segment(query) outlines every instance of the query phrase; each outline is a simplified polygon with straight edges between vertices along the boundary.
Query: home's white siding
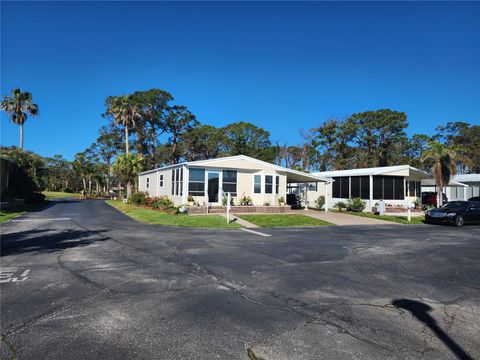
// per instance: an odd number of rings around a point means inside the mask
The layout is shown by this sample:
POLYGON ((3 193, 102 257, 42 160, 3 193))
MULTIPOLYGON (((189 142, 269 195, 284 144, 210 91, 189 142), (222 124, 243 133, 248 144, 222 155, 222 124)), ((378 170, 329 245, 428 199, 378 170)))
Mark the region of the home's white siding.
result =
MULTIPOLYGON (((208 179, 207 175, 209 171, 220 172, 220 188, 223 188, 223 170, 237 170, 237 196, 232 197, 235 205, 239 205, 242 198, 245 197, 249 197, 252 199, 253 205, 261 206, 267 203, 271 205, 278 205, 278 199, 282 196, 285 202, 286 194, 286 174, 275 170, 233 169, 231 167, 223 168, 219 168, 205 167, 205 180, 205 192, 208 188, 208 179), (272 194, 265 194, 265 176, 269 175, 273 176, 272 194), (256 174, 261 176, 261 193, 259 194, 254 193, 254 175, 256 174), (279 176, 279 193, 275 194, 276 188, 276 176, 279 176)), ((206 196, 193 196, 195 202, 201 205, 205 205, 206 200, 206 196)), ((188 175, 187 178, 185 189, 188 193, 188 175)), ((221 195, 220 195, 218 204, 221 204, 221 195)))
MULTIPOLYGON (((169 196, 176 205, 180 205, 185 203, 183 198, 184 188, 182 190, 182 195, 174 195, 172 192, 172 170, 175 171, 182 168, 180 164, 179 166, 156 170, 151 172, 140 174, 139 179, 139 191, 147 192, 149 197, 169 196)), ((185 184, 184 179, 181 183, 185 184)))

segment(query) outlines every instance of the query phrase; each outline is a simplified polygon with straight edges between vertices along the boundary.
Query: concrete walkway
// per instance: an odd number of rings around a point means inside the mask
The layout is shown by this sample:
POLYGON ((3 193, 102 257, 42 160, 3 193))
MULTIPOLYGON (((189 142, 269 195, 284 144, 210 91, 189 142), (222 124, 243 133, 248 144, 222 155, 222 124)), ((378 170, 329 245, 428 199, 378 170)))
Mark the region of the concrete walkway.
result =
POLYGON ((396 224, 398 223, 382 220, 369 218, 335 212, 329 212, 310 210, 299 210, 294 212, 297 214, 301 214, 322 220, 330 222, 336 225, 389 225, 396 224))

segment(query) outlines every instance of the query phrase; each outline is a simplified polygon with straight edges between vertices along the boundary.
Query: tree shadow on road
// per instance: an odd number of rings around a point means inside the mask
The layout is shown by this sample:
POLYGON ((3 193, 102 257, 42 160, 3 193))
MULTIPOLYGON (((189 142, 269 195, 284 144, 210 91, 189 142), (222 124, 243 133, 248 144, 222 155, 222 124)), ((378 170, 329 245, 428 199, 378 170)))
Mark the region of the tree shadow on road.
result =
POLYGON ((472 360, 472 358, 451 338, 438 326, 435 319, 431 317, 429 313, 432 309, 429 305, 418 301, 407 299, 397 299, 392 301, 392 305, 398 308, 404 309, 408 311, 416 318, 432 330, 435 335, 460 359, 465 360, 472 360))
POLYGON ((110 238, 100 235, 108 230, 71 230, 69 229, 60 231, 53 229, 41 229, 37 230, 30 230, 6 234, 2 234, 1 239, 1 250, 0 257, 16 254, 20 254, 28 252, 54 252, 60 250, 81 246, 86 246, 95 242, 104 241, 110 238))

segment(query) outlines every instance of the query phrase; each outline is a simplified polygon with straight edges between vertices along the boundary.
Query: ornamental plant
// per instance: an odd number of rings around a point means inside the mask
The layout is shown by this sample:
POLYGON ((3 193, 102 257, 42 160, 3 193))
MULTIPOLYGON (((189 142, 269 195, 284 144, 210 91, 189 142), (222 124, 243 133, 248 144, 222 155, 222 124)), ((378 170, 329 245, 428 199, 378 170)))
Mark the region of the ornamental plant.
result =
POLYGON ((366 206, 366 202, 360 198, 354 198, 352 199, 348 199, 347 202, 346 207, 348 211, 355 212, 361 212, 364 210, 366 206))

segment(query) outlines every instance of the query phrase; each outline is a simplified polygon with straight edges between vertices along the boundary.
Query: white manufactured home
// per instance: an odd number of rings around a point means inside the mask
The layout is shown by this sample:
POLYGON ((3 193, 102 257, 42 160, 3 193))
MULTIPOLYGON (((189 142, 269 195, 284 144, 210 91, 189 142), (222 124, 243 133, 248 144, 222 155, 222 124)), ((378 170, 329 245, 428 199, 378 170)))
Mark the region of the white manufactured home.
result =
POLYGON ((313 175, 334 180, 326 186, 326 190, 319 187, 315 187, 313 184, 301 186, 301 190, 306 206, 314 207, 314 202, 321 194, 329 199, 329 207, 338 202, 353 198, 360 198, 366 201, 366 210, 370 211, 373 206, 380 200, 384 200, 386 204, 390 205, 403 206, 407 204, 421 199, 421 180, 432 178, 429 174, 423 171, 407 165, 393 166, 320 172, 313 173, 313 175))
POLYGON ((315 183, 324 187, 332 180, 322 176, 289 169, 250 157, 242 155, 220 158, 180 163, 140 173, 139 178, 139 190, 146 192, 152 197, 166 195, 177 205, 187 204, 189 195, 193 197, 196 203, 202 206, 215 206, 222 205, 222 198, 228 193, 232 194, 234 205, 239 205, 242 198, 249 197, 252 201, 252 205, 258 206, 269 205, 277 205, 280 198, 286 199, 288 183, 315 183))

